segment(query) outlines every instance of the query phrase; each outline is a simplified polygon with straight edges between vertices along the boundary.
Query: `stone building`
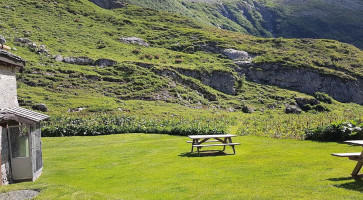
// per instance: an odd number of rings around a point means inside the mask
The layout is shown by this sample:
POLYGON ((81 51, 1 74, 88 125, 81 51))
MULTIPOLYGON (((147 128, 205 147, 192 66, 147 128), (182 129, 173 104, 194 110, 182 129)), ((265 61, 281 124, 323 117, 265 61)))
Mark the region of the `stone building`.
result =
POLYGON ((42 158, 41 135, 40 122, 47 119, 49 116, 39 113, 19 107, 17 96, 16 73, 17 70, 22 70, 25 66, 25 60, 6 51, 0 49, 0 151, 1 149, 0 159, 1 163, 0 184, 4 185, 15 182, 34 180, 40 176, 43 168, 42 158))

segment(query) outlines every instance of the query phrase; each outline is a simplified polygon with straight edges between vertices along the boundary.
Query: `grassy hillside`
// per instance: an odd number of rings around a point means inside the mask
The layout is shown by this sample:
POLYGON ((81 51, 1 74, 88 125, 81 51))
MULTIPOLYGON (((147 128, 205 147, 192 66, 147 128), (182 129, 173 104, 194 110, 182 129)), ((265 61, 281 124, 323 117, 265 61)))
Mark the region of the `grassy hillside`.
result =
POLYGON ((324 0, 320 1, 311 0, 305 1, 283 0, 274 0, 270 1, 262 0, 228 0, 212 1, 208 0, 204 1, 186 0, 160 1, 142 0, 138 1, 128 0, 123 1, 137 5, 180 13, 185 16, 192 17, 203 23, 216 26, 224 29, 247 33, 257 36, 269 37, 306 38, 316 38, 333 39, 353 44, 360 48, 363 48, 362 32, 361 31, 363 25, 360 19, 363 12, 363 3, 357 0, 339 1, 324 0))
MULTIPOLYGON (((234 62, 218 52, 226 48, 233 48, 246 51, 255 56, 252 63, 279 63, 287 67, 315 70, 321 73, 347 80, 363 77, 363 52, 354 46, 331 40, 293 39, 267 39, 230 32, 202 25, 191 19, 177 15, 129 5, 121 9, 109 10, 102 9, 87 0, 71 1, 26 1, 0 2, 0 6, 4 14, 0 16, 1 25, 0 33, 8 39, 8 45, 17 48, 12 52, 28 60, 24 73, 18 75, 19 98, 23 106, 28 107, 38 103, 45 103, 49 107, 51 115, 74 115, 66 112, 76 108, 85 108, 80 115, 98 112, 117 115, 138 116, 160 118, 167 116, 174 118, 197 118, 201 116, 230 117, 234 123, 228 125, 226 131, 236 132, 260 115, 264 117, 256 124, 251 123, 252 130, 257 130, 256 134, 262 135, 267 132, 263 128, 275 114, 283 116, 276 117, 274 122, 288 123, 292 116, 284 115, 285 104, 294 103, 295 97, 311 97, 302 93, 247 81, 236 73, 234 62), (202 80, 181 74, 183 70, 204 75, 222 72, 235 80, 236 94, 230 95, 203 84, 202 80), (115 60, 118 64, 107 67, 68 64, 54 60, 54 55, 71 56, 87 56, 95 60, 102 58, 115 60), (18 37, 31 39, 37 46, 44 44, 49 51, 49 55, 34 52, 33 48, 15 41, 18 37), (150 47, 121 43, 119 37, 139 37, 149 43, 150 47), (257 112, 252 116, 241 112, 243 106, 251 106, 257 112)), ((317 115, 314 111, 304 114, 308 127, 320 122, 328 123, 334 120, 344 120, 360 116, 362 107, 354 104, 343 104, 335 101, 330 105, 321 103, 331 109, 332 113, 328 115, 321 114, 317 115), (321 118, 313 123, 309 123, 314 117, 321 118)), ((301 120, 298 115, 294 120, 297 125, 290 133, 274 133, 274 128, 280 131, 279 127, 270 126, 271 133, 267 131, 268 135, 279 138, 300 138, 306 126, 299 126, 301 120)))

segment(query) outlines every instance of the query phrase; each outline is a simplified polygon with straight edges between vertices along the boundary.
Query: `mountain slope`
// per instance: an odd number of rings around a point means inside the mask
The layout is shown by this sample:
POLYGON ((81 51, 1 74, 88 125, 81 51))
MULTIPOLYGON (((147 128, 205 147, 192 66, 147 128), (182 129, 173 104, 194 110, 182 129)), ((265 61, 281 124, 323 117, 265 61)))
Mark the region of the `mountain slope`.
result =
POLYGON ((45 102, 55 111, 64 113, 70 108, 85 108, 89 111, 126 111, 132 109, 144 110, 140 103, 147 105, 166 105, 160 102, 173 103, 168 105, 176 106, 180 105, 195 108, 210 108, 239 109, 246 105, 252 105, 257 109, 275 109, 282 111, 285 105, 291 103, 297 96, 304 97, 317 91, 325 92, 342 102, 355 102, 361 104, 363 68, 363 52, 353 46, 330 40, 268 39, 240 34, 208 27, 204 27, 190 19, 173 14, 127 5, 119 9, 109 10, 102 9, 87 0, 69 1, 61 0, 56 2, 24 0, 24 1, 0 2, 0 6, 4 15, 0 16, 1 26, 0 33, 8 39, 9 45, 18 48, 14 53, 29 61, 24 73, 19 75, 19 96, 22 104, 26 106, 45 102), (124 42, 131 37, 139 37, 150 45, 124 42), (307 90, 306 81, 315 78, 319 87, 307 90), (245 58, 236 60, 230 55, 237 51, 242 55, 249 54, 245 58), (292 71, 287 80, 283 72, 292 71), (107 59, 111 65, 99 65, 107 59), (306 79, 301 79, 302 74, 309 74, 306 79))
POLYGON ((186 16, 191 17, 203 23, 229 30, 252 34, 256 36, 269 37, 304 38, 318 38, 333 39, 353 44, 360 48, 363 48, 363 32, 361 31, 363 27, 363 23, 361 19, 363 16, 363 2, 358 0, 337 1, 329 0, 323 0, 319 1, 313 0, 302 1, 288 0, 273 0, 269 1, 263 0, 215 0, 211 1, 181 0, 156 1, 150 0, 122 0, 125 2, 149 8, 164 10, 171 12, 176 12, 186 16))

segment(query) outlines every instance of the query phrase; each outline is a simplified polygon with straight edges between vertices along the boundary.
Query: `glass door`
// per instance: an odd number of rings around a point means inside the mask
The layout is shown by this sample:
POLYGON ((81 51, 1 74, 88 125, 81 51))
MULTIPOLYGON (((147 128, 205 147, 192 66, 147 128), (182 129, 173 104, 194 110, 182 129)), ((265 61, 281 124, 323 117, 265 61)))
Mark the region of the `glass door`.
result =
POLYGON ((31 126, 27 125, 21 125, 17 126, 9 126, 8 130, 9 136, 10 149, 11 161, 11 168, 12 172, 13 180, 17 180, 32 179, 33 175, 32 171, 31 150, 31 139, 30 141, 31 126))

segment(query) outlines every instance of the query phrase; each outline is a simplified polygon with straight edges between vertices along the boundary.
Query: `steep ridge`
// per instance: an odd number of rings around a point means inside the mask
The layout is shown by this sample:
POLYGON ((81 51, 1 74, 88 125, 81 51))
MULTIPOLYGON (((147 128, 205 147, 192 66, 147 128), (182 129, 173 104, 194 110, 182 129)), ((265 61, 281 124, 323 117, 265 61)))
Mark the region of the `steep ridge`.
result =
POLYGON ((269 1, 263 0, 208 0, 204 1, 188 0, 169 0, 165 1, 143 0, 122 0, 125 2, 145 7, 179 13, 186 16, 191 17, 205 24, 212 25, 224 29, 265 37, 307 38, 325 38, 337 40, 355 45, 360 48, 363 48, 363 34, 361 30, 363 27, 363 22, 360 20, 363 16, 363 2, 358 0, 348 0, 344 1, 324 0, 319 1, 311 0, 304 1, 286 0, 273 0, 269 1))

